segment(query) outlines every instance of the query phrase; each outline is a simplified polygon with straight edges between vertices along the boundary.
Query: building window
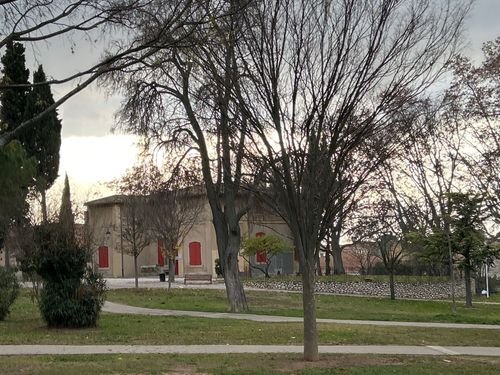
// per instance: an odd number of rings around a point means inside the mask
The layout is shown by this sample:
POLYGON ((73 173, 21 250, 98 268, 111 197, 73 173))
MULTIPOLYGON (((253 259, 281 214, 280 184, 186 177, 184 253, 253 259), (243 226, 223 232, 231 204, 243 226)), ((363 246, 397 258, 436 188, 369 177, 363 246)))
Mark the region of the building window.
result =
POLYGON ((163 245, 163 240, 158 240, 157 258, 157 262, 159 266, 163 267, 165 264, 165 258, 163 253, 164 249, 163 250, 164 243, 163 245))
POLYGON ((199 266, 202 264, 201 257, 201 246, 200 242, 190 242, 189 245, 189 264, 192 266, 199 266))
POLYGON ((99 269, 100 268, 109 268, 109 260, 108 247, 106 246, 100 246, 98 250, 99 269))
MULTIPOLYGON (((267 255, 265 250, 260 250, 256 252, 256 263, 260 264, 264 264, 267 263, 267 255)), ((265 236, 265 233, 263 232, 257 232, 256 235, 256 237, 261 237, 265 236)))

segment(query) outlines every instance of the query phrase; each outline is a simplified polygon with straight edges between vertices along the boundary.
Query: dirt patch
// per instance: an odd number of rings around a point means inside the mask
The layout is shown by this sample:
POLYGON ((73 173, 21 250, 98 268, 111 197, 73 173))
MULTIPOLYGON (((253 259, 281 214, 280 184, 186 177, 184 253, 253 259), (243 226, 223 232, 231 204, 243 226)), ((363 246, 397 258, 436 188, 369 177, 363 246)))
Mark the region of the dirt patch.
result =
POLYGON ((281 361, 277 359, 276 365, 272 367, 276 370, 282 369, 287 372, 292 371, 298 371, 311 368, 324 368, 347 369, 357 367, 362 367, 380 365, 401 365, 405 363, 400 359, 402 358, 387 356, 365 356, 367 355, 360 356, 332 354, 330 356, 322 355, 319 361, 313 362, 304 361, 298 358, 292 358, 287 360, 281 361))

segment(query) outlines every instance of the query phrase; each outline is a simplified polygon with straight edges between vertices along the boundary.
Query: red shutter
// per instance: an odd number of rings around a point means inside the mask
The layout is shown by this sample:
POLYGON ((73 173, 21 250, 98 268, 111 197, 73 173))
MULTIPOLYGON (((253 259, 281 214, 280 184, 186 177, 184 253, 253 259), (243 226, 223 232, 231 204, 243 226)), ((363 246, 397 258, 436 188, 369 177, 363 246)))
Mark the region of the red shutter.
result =
POLYGON ((158 261, 157 262, 159 266, 163 266, 165 265, 165 261, 163 253, 163 240, 158 240, 158 244, 157 257, 158 261))
POLYGON ((98 250, 99 262, 99 268, 109 268, 109 262, 108 251, 108 247, 106 246, 100 246, 98 250))
MULTIPOLYGON (((256 252, 256 263, 266 263, 267 261, 267 256, 266 251, 262 250, 260 250, 256 252)), ((256 237, 261 237, 265 236, 265 233, 263 232, 257 232, 256 235, 256 237)))
POLYGON ((267 256, 266 251, 262 250, 260 250, 256 252, 256 263, 266 263, 267 261, 267 256))
POLYGON ((198 266, 202 264, 201 259, 201 246, 200 242, 190 242, 189 245, 189 264, 192 266, 198 266))

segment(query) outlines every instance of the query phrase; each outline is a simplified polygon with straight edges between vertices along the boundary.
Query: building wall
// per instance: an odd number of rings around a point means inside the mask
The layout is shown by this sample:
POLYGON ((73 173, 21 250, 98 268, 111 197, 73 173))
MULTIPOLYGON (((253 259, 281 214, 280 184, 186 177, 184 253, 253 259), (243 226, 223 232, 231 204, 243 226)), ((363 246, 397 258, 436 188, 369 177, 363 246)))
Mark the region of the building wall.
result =
MULTIPOLYGON (((134 265, 133 256, 129 254, 130 245, 121 237, 120 204, 88 205, 88 222, 92 232, 94 252, 94 266, 107 277, 122 277, 122 266, 124 277, 134 277, 134 265), (109 267, 99 268, 99 246, 108 246, 109 267)), ((178 255, 178 275, 182 277, 186 273, 208 273, 215 276, 215 259, 219 257, 215 233, 209 204, 207 201, 196 223, 183 240, 178 255), (201 265, 191 265, 189 257, 189 245, 193 242, 199 242, 201 246, 201 265)), ((274 233, 291 242, 291 234, 286 224, 277 217, 267 212, 261 212, 257 215, 244 216, 239 224, 242 236, 255 236, 257 232, 274 233)), ((158 239, 151 239, 151 243, 141 252, 138 258, 138 270, 141 275, 141 266, 153 266, 158 264, 158 239)), ((298 265, 293 261, 293 253, 276 258, 271 273, 276 274, 278 270, 283 274, 292 274, 298 272, 298 265)), ((239 263, 240 272, 249 274, 249 267, 241 257, 239 263)), ((152 276, 156 273, 147 273, 152 276)))
POLYGON ((119 230, 117 234, 116 226, 120 224, 117 218, 117 210, 119 215, 119 205, 110 205, 108 206, 95 206, 88 209, 88 224, 92 239, 91 245, 94 249, 93 256, 94 262, 94 266, 107 277, 115 277, 119 275, 121 276, 121 268, 120 249, 115 247, 120 243, 116 240, 119 238, 119 230), (105 268, 99 268, 98 255, 99 247, 103 246, 108 246, 108 254, 109 266, 105 268))

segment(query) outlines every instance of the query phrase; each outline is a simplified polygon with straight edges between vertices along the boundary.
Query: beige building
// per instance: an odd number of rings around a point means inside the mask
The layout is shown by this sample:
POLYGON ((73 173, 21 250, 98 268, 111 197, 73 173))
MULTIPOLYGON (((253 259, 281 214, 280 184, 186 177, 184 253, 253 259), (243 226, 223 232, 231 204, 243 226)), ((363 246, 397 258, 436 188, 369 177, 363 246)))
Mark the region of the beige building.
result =
MULTIPOLYGON (((122 218, 122 210, 125 199, 121 194, 86 202, 87 209, 86 220, 91 236, 91 246, 95 250, 93 256, 95 266, 106 277, 134 277, 134 261, 128 250, 129 246, 122 235, 124 222, 122 218)), ((203 209, 196 223, 179 246, 178 254, 176 258, 176 275, 182 277, 186 274, 210 274, 215 278, 215 260, 218 256, 215 233, 212 222, 211 211, 207 200, 205 200, 203 209)), ((287 225, 278 217, 262 209, 257 208, 249 215, 244 216, 240 222, 242 236, 253 236, 268 233, 275 233, 291 241, 291 235, 287 225)), ((141 275, 153 275, 157 273, 159 268, 165 266, 165 261, 161 249, 161 240, 151 237, 150 244, 138 255, 138 268, 141 275)), ((274 259, 270 269, 271 273, 288 274, 295 274, 298 270, 298 265, 293 253, 280 255, 274 259)), ((250 274, 248 265, 243 259, 239 259, 240 272, 250 274)))

